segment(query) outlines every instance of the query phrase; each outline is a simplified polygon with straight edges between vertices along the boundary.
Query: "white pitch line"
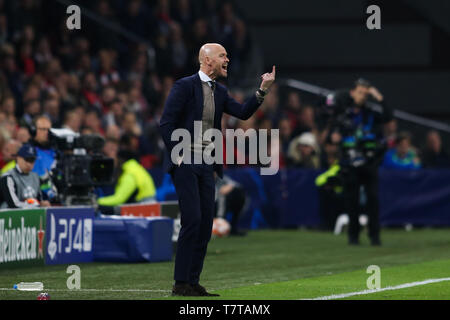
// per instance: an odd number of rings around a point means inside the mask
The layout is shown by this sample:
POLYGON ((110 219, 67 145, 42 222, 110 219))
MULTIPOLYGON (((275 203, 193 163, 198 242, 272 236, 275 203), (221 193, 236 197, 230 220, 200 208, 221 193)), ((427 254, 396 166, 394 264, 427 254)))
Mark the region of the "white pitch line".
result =
MULTIPOLYGON (((45 289, 41 291, 63 292, 164 292, 162 293, 172 292, 169 290, 160 290, 154 289, 156 290, 146 289, 72 289, 74 290, 66 289, 51 289, 43 288, 45 289)), ((0 291, 19 291, 15 289, 11 288, 0 288, 0 291)), ((28 292, 26 291, 21 291, 22 292, 28 292)))
POLYGON ((438 279, 430 279, 422 281, 402 284, 401 285, 385 287, 385 288, 365 290, 357 292, 346 293, 319 297, 310 299, 300 299, 303 300, 329 300, 340 299, 358 295, 363 295, 380 292, 393 290, 397 290, 407 288, 424 285, 434 283, 442 282, 446 281, 450 281, 450 278, 442 278, 438 279))

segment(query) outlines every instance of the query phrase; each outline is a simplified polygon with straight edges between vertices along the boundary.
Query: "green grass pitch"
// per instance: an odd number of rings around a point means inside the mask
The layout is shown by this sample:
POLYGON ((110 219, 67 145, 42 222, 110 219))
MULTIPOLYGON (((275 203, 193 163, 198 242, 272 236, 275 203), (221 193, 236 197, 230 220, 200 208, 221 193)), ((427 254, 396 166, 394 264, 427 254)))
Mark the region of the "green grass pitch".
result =
MULTIPOLYGON (((371 247, 364 233, 361 238, 362 242, 358 247, 348 246, 345 234, 337 236, 329 233, 300 230, 252 231, 245 237, 217 238, 211 240, 202 275, 201 283, 211 291, 222 294, 219 298, 205 299, 250 300, 285 300, 308 299, 367 290, 366 282, 370 274, 366 273, 368 265, 378 265, 381 269, 381 288, 389 287, 431 279, 450 278, 450 229, 416 229, 412 231, 385 229, 382 233, 383 246, 371 247)), ((85 300, 126 299, 181 299, 170 296, 174 263, 170 262, 128 264, 106 263, 81 264, 81 290, 68 290, 65 283, 70 275, 66 273, 67 265, 39 267, 0 271, 0 300, 18 299, 35 300, 39 292, 22 292, 11 290, 13 284, 22 281, 42 281, 52 300, 65 299, 85 300)), ((344 299, 450 299, 450 280, 395 290, 390 290, 361 295, 349 296, 344 299)))

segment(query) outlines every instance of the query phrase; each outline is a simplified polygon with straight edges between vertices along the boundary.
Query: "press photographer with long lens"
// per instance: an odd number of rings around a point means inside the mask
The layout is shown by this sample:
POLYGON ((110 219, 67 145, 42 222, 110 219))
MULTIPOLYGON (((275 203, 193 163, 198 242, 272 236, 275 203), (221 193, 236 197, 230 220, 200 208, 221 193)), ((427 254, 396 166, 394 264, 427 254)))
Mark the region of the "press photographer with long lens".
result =
POLYGON ((383 156, 385 149, 382 132, 382 124, 392 119, 392 111, 386 104, 383 95, 365 79, 358 79, 350 90, 339 90, 334 94, 327 97, 326 108, 332 113, 329 122, 329 135, 338 132, 341 137, 338 170, 334 170, 332 182, 339 181, 343 188, 344 205, 349 216, 348 240, 350 245, 358 245, 360 229, 359 216, 362 212, 360 204, 360 190, 363 185, 367 199, 366 212, 369 218, 368 231, 371 245, 381 245, 380 233, 378 197, 378 168, 383 156), (369 97, 382 107, 382 113, 376 112, 368 106, 369 97))

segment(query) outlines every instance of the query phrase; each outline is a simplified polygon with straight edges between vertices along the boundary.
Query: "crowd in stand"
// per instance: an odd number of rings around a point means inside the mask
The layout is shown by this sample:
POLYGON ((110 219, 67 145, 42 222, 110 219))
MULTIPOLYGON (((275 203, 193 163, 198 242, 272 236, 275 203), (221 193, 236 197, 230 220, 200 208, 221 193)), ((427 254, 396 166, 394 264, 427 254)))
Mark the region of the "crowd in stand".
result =
MULTIPOLYGON (((54 1, 24 0, 12 1, 0 0, 0 129, 1 167, 11 160, 18 147, 32 138, 30 130, 36 117, 43 114, 50 118, 52 128, 68 128, 82 134, 99 134, 105 138, 104 154, 114 157, 123 146, 137 153, 142 164, 147 168, 159 166, 162 161, 164 147, 158 131, 158 124, 165 100, 175 80, 198 71, 198 53, 200 46, 207 42, 220 42, 227 50, 231 61, 227 82, 228 88, 240 88, 248 85, 248 78, 257 81, 262 72, 256 47, 249 34, 245 21, 238 13, 233 3, 228 1, 158 0, 153 1, 135 0, 117 0, 77 1, 83 6, 94 13, 97 20, 83 19, 81 30, 69 30, 66 25, 65 7, 54 1), (144 41, 138 42, 113 31, 104 22, 126 30, 144 41)), ((303 103, 299 92, 291 91, 282 97, 279 88, 274 85, 257 113, 246 122, 225 116, 223 120, 224 128, 280 129, 280 167, 327 168, 337 156, 340 139, 339 135, 329 135, 320 124, 317 107, 303 103)), ((385 125, 385 137, 390 147, 396 150, 394 156, 400 157, 413 168, 449 166, 449 157, 442 149, 439 132, 434 131, 428 133, 427 149, 420 153, 411 146, 411 136, 398 132, 394 119, 385 125)), ((231 89, 232 96, 239 101, 245 100, 246 92, 231 89)))

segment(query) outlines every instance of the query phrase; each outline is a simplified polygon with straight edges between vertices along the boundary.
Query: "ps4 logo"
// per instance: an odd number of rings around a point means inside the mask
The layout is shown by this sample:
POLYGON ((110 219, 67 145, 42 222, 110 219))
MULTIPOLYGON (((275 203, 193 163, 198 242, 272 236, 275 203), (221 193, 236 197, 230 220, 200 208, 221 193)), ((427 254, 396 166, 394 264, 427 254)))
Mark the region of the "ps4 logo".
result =
POLYGON ((56 221, 54 214, 50 214, 50 238, 47 250, 49 256, 51 260, 54 260, 58 254, 64 254, 87 252, 92 252, 92 225, 93 227, 92 219, 58 218, 56 221))

